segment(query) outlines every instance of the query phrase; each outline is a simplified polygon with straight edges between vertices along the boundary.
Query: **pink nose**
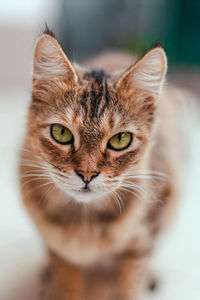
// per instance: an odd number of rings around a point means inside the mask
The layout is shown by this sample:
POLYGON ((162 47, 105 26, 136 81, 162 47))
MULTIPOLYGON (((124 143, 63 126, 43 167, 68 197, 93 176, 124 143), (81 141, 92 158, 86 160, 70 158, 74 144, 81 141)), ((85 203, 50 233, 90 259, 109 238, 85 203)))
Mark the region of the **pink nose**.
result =
POLYGON ((82 179, 84 183, 89 183, 91 180, 99 175, 99 172, 95 171, 86 172, 82 170, 75 170, 76 174, 82 179))

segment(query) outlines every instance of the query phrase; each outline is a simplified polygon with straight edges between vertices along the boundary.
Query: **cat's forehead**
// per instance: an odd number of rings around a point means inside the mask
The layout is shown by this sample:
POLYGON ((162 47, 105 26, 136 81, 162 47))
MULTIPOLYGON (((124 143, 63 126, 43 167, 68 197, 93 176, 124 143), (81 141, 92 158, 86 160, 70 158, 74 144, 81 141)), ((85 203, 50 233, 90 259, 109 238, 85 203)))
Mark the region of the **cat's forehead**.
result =
POLYGON ((93 71, 83 73, 81 80, 77 89, 75 99, 71 96, 71 104, 69 108, 66 104, 66 110, 72 119, 82 127, 82 133, 86 132, 95 133, 104 131, 109 128, 113 129, 115 125, 122 126, 126 124, 128 120, 128 113, 122 102, 120 100, 116 90, 113 84, 113 80, 110 74, 103 70, 91 70, 93 71))
POLYGON ((113 127, 116 121, 122 118, 123 119, 124 110, 123 106, 119 100, 117 93, 113 85, 112 78, 110 74, 103 70, 93 70, 90 72, 88 72, 83 75, 82 80, 76 95, 76 114, 78 118, 88 131, 92 127, 96 131, 101 130, 105 126, 113 127))
POLYGON ((65 113, 68 120, 68 124, 72 125, 72 129, 76 128, 82 141, 83 142, 92 148, 95 144, 97 145, 99 141, 101 141, 104 136, 108 134, 108 131, 114 128, 115 124, 119 124, 120 119, 123 120, 123 118, 120 118, 120 111, 122 111, 122 107, 117 98, 117 94, 113 87, 111 79, 109 74, 102 70, 93 70, 93 71, 85 73, 84 74, 78 88, 76 92, 76 99, 71 98, 72 105, 66 105, 65 113))
POLYGON ((82 78, 82 82, 78 91, 77 95, 78 105, 80 105, 80 108, 84 114, 86 119, 90 119, 90 121, 96 121, 101 119, 106 111, 111 110, 116 102, 116 95, 112 86, 110 82, 110 74, 102 70, 93 70, 89 72, 85 72, 82 78))
POLYGON ((89 146, 91 149, 95 147, 95 144, 98 148, 98 144, 105 137, 111 136, 115 133, 122 131, 128 131, 127 126, 130 122, 128 112, 121 101, 113 84, 113 79, 110 74, 102 70, 93 70, 82 74, 81 79, 76 90, 76 93, 65 97, 66 101, 64 107, 64 117, 67 121, 66 126, 70 128, 73 132, 77 132, 80 137, 82 143, 89 146))

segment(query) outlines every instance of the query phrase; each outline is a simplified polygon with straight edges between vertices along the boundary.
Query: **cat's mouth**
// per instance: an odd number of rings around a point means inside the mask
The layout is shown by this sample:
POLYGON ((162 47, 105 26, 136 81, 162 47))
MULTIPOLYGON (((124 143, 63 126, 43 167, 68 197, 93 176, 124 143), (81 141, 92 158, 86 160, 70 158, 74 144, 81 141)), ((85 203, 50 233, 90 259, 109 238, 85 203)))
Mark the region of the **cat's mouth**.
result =
POLYGON ((76 188, 70 190, 72 191, 68 191, 75 200, 79 202, 90 202, 95 199, 101 198, 105 193, 105 190, 104 192, 97 190, 92 189, 89 187, 83 187, 79 188, 76 188))
POLYGON ((87 186, 85 186, 79 190, 78 191, 78 192, 83 193, 89 193, 94 192, 87 186))
POLYGON ((84 187, 77 189, 73 189, 72 191, 77 193, 84 194, 88 193, 92 193, 95 192, 91 190, 90 187, 86 186, 88 187, 85 186, 84 187))
POLYGON ((84 202, 84 203, 92 201, 94 199, 98 198, 99 195, 100 194, 88 187, 81 187, 83 188, 71 189, 71 193, 70 191, 68 191, 75 200, 79 202, 84 202))

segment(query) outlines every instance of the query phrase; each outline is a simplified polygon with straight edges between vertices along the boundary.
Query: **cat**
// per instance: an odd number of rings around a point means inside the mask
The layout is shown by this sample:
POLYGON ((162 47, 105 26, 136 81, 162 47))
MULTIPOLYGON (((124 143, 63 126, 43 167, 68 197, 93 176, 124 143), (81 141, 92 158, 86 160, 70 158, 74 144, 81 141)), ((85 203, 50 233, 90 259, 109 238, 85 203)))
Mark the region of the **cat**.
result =
POLYGON ((143 299, 147 288, 151 281, 149 262, 158 237, 170 221, 174 206, 178 198, 177 152, 178 146, 176 131, 176 113, 173 88, 164 86, 167 69, 167 60, 165 52, 161 45, 156 45, 137 61, 131 57, 133 63, 127 69, 116 71, 118 65, 122 66, 128 62, 119 52, 111 61, 106 54, 93 60, 93 65, 100 65, 102 69, 91 69, 89 60, 84 67, 70 62, 54 35, 48 29, 35 41, 32 98, 28 111, 27 128, 20 160, 20 179, 23 201, 35 223, 48 249, 49 265, 45 276, 42 299, 55 300, 114 300, 143 299))

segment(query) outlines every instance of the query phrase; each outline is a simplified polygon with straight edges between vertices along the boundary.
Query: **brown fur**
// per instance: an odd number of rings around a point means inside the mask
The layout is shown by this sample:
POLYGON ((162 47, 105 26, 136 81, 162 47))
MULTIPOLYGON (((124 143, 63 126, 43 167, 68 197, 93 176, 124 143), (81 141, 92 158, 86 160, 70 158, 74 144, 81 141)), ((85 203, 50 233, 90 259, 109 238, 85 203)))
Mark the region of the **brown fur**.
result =
MULTIPOLYGON (((104 71, 91 71, 70 63, 54 37, 49 34, 44 34, 37 41, 35 53, 32 100, 29 109, 26 137, 24 143, 24 150, 21 155, 20 171, 23 200, 49 249, 50 271, 46 284, 45 299, 51 300, 93 300, 142 299, 148 280, 148 261, 157 236, 167 222, 172 204, 176 202, 176 157, 175 132, 176 114, 173 100, 173 89, 169 88, 160 93, 166 70, 166 61, 164 51, 159 47, 151 50, 140 60, 126 71, 115 73, 108 73, 104 71), (77 192, 74 197, 69 191, 70 184, 75 187, 74 179, 79 186, 81 181, 76 172, 89 178, 96 173, 98 176, 89 183, 99 182, 99 173, 103 178, 103 184, 93 188, 100 191, 89 201, 78 199, 77 192), (117 132, 134 132, 133 143, 124 151, 114 151, 107 148, 107 141, 117 132), (50 134, 49 126, 55 122, 70 129, 74 136, 74 143, 69 145, 60 145, 53 140, 50 134), (120 182, 128 180, 122 176, 128 171, 139 172, 138 170, 153 170, 152 176, 147 175, 129 179, 129 184, 136 184, 136 190, 129 188, 124 189, 120 182), (121 204, 115 202, 115 196, 111 189, 119 193, 121 204), (168 176, 158 176, 161 172, 168 176), (163 102, 158 102, 161 96, 163 102)), ((102 69, 106 69, 106 61, 101 58, 102 69)), ((109 68, 114 70, 116 66, 110 66, 109 60, 109 68)), ((120 57, 123 62, 122 53, 120 57)))

